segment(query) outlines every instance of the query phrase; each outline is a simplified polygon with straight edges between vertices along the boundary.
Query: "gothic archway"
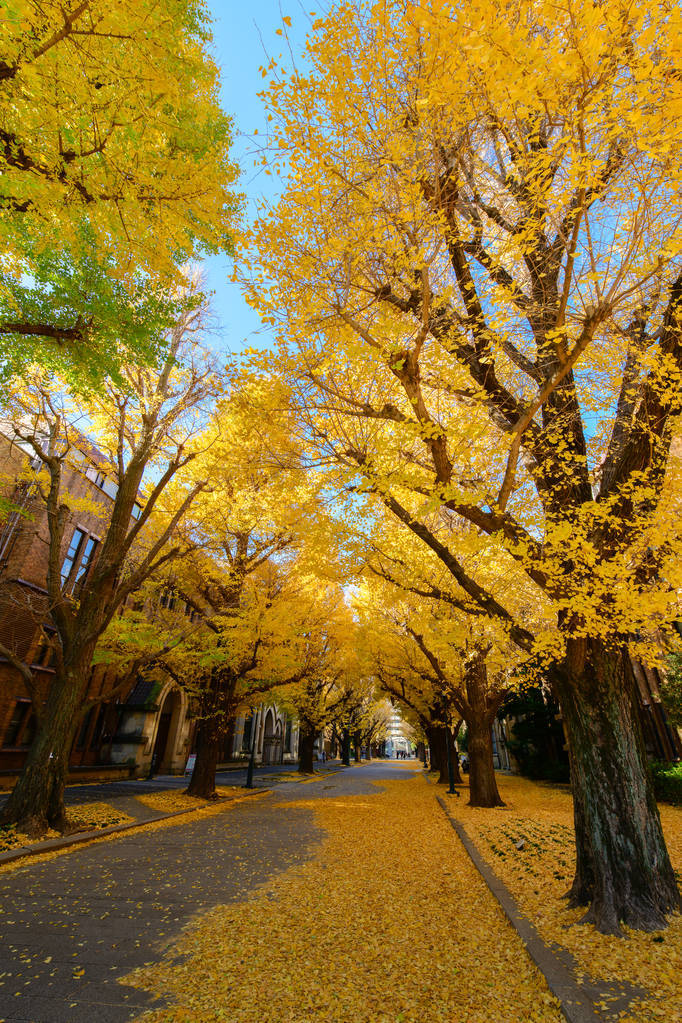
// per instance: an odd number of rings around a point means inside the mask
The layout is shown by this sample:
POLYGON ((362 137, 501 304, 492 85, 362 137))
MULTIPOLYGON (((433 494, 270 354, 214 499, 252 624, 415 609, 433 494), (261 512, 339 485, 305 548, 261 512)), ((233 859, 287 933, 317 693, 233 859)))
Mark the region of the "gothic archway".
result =
POLYGON ((281 759, 281 748, 282 740, 281 723, 276 719, 272 709, 269 709, 265 719, 264 730, 262 763, 266 765, 278 764, 281 759))

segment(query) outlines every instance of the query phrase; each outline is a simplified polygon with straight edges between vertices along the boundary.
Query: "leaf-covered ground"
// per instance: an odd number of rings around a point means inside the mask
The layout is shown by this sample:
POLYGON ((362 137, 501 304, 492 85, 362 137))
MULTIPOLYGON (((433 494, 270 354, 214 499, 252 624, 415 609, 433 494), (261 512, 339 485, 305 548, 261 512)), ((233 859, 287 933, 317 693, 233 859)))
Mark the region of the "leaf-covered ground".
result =
MULTIPOLYGON (((67 807, 69 831, 85 831, 101 829, 120 824, 129 823, 134 819, 129 815, 104 802, 91 802, 67 807)), ((6 852, 20 849, 26 846, 36 844, 36 840, 17 830, 15 825, 8 825, 0 828, 0 852, 6 852)), ((48 831, 42 838, 47 839, 62 837, 58 831, 48 831)))
POLYGON ((563 1019, 552 996, 469 859, 434 798, 435 790, 421 775, 406 771, 404 780, 382 782, 383 789, 370 793, 274 804, 272 813, 287 813, 287 806, 310 806, 327 835, 314 860, 271 879, 243 903, 220 907, 199 918, 160 963, 137 971, 124 980, 167 997, 173 1006, 141 1017, 148 1023, 201 1023, 223 1020, 233 1023, 312 1023, 506 1023, 558 1023, 563 1019))
MULTIPOLYGON (((499 777, 498 782, 506 809, 485 810, 468 807, 465 799, 449 799, 451 812, 458 818, 498 876, 505 882, 527 917, 535 924, 543 938, 560 946, 573 956, 580 976, 613 985, 613 991, 606 991, 598 1004, 607 1017, 634 1023, 682 1020, 682 915, 676 914, 665 932, 650 934, 625 929, 624 939, 597 934, 593 927, 577 925, 585 910, 568 910, 562 897, 571 885, 575 863, 572 800, 568 791, 515 777, 499 777), (617 1005, 624 989, 642 988, 651 994, 648 998, 634 998, 626 1009, 617 1005)), ((668 847, 679 878, 682 869, 682 808, 661 804, 660 810, 668 847)))
MULTIPOLYGON (((152 809, 166 813, 171 813, 188 810, 192 810, 206 805, 207 801, 199 797, 188 795, 185 791, 172 790, 150 793, 140 794, 135 797, 142 804, 152 809)), ((244 790, 235 786, 216 787, 217 798, 236 797, 244 794, 244 790)))

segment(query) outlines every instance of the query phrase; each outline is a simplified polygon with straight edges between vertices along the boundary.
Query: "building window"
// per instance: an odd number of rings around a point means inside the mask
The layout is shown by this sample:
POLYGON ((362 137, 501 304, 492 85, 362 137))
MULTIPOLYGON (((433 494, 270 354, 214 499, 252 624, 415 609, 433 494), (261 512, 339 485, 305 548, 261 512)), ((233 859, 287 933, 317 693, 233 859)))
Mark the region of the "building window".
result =
POLYGON ((89 534, 78 526, 74 532, 61 568, 61 586, 71 592, 75 588, 81 589, 86 580, 89 569, 93 561, 99 542, 99 538, 89 534))
POLYGON ((71 574, 75 564, 77 564, 86 534, 84 530, 76 528, 73 535, 62 566, 61 573, 61 579, 62 587, 66 583, 71 574))
POLYGON ((39 643, 32 661, 34 666, 50 668, 54 668, 56 663, 55 634, 55 630, 45 626, 41 631, 39 643))
POLYGON ((175 609, 176 605, 176 596, 175 591, 171 589, 167 589, 161 594, 159 602, 161 607, 165 608, 171 611, 175 609))
POLYGON ((82 556, 75 577, 74 584, 74 588, 79 587, 81 589, 86 580, 87 574, 94 557, 95 552, 99 542, 97 537, 91 535, 87 539, 84 546, 82 556))
POLYGON ((252 731, 253 727, 253 716, 249 716, 244 722, 242 745, 242 751, 246 752, 250 752, 252 731))
POLYGON ((3 747, 29 747, 32 743, 37 730, 37 721, 32 709, 31 700, 18 700, 16 704, 8 727, 3 740, 3 747))
POLYGON ((82 724, 75 746, 76 750, 83 750, 86 748, 86 744, 88 732, 94 713, 94 708, 91 708, 84 717, 82 724))
POLYGON ((91 750, 97 748, 103 739, 108 705, 102 703, 99 708, 97 719, 92 735, 89 747, 91 750))

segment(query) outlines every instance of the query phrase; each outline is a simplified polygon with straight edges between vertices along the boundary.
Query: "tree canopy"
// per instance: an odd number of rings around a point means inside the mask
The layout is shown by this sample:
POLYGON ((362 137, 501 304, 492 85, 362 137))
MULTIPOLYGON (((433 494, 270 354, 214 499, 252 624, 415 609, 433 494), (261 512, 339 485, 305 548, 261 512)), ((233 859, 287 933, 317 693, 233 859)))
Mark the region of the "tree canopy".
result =
POLYGON ((5 376, 34 361, 46 362, 84 382, 118 370, 127 356, 153 362, 176 310, 163 308, 173 301, 173 289, 182 279, 181 267, 200 253, 231 249, 238 201, 231 188, 237 172, 228 155, 232 125, 217 101, 217 71, 208 51, 210 36, 207 11, 201 0, 71 0, 67 3, 21 1, 3 6, 3 50, 0 60, 0 194, 3 258, 0 270, 0 333, 12 344, 0 361, 5 376))

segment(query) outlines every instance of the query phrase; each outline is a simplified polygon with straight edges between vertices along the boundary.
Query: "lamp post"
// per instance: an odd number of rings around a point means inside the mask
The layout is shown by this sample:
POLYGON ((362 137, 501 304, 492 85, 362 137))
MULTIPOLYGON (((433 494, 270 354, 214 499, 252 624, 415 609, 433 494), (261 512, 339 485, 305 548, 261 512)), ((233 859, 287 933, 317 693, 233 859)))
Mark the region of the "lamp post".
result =
POLYGON ((455 783, 454 765, 453 760, 451 731, 448 723, 446 726, 446 733, 447 755, 448 769, 449 785, 448 794, 456 794, 455 783))
POLYGON ((255 757, 256 735, 256 726, 255 709, 251 707, 252 734, 251 737, 251 746, 245 787, 249 789, 254 789, 254 784, 253 777, 254 773, 255 757))

